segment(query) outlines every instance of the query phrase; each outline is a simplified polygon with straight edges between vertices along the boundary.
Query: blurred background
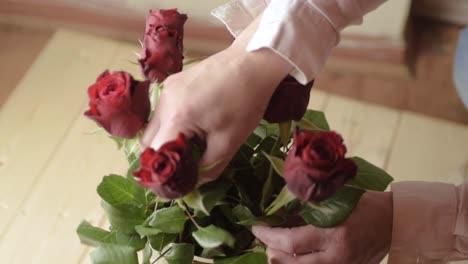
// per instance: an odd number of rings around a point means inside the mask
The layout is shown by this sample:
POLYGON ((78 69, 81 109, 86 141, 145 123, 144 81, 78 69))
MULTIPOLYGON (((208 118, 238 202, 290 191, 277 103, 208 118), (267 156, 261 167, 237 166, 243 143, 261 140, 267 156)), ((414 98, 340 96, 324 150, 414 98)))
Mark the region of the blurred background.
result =
MULTIPOLYGON (((233 40, 222 24, 210 16, 210 10, 226 2, 221 0, 0 0, 0 263, 89 263, 87 248, 80 245, 74 230, 83 217, 95 225, 107 226, 94 189, 104 174, 124 172, 126 162, 113 143, 101 136, 85 134, 96 127, 82 116, 87 104, 86 89, 103 69, 124 70, 140 76, 134 52, 139 53, 138 39, 142 37, 147 9, 176 7, 189 15, 186 31, 185 46, 188 59, 208 56, 228 46, 233 40)), ((318 76, 309 107, 325 111, 332 128, 342 133, 351 155, 359 155, 384 168, 398 180, 419 180, 448 182, 458 184, 468 179, 468 113, 456 91, 453 79, 454 56, 460 32, 468 23, 468 0, 391 0, 367 16, 362 25, 350 27, 343 32, 341 43, 334 51, 323 72, 318 76)))

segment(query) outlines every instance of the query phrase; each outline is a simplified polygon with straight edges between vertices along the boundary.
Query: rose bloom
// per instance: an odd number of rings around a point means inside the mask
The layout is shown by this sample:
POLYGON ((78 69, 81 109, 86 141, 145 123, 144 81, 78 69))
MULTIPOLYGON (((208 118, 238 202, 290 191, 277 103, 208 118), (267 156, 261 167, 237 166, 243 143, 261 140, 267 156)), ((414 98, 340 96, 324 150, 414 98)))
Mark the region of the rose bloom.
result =
POLYGON ((150 11, 147 17, 146 24, 145 35, 143 41, 143 47, 141 57, 139 61, 142 71, 144 77, 152 82, 162 82, 170 75, 181 71, 183 64, 183 36, 184 34, 183 27, 187 19, 186 14, 181 14, 174 8, 169 10, 160 10, 150 11))
POLYGON ((151 188, 159 196, 169 199, 175 199, 183 196, 190 192, 195 188, 198 178, 198 164, 193 155, 194 145, 193 141, 187 141, 183 134, 179 134, 176 140, 167 143, 162 146, 157 151, 151 148, 146 149, 142 154, 140 162, 141 166, 138 170, 133 173, 139 180, 140 185, 147 188, 151 188))
POLYGON ((302 118, 307 110, 310 94, 314 81, 304 85, 301 84, 291 76, 288 76, 282 81, 276 89, 271 98, 268 106, 263 118, 270 123, 279 123, 294 120, 298 121, 302 118))
POLYGON ((90 109, 85 112, 86 116, 95 121, 109 133, 114 136, 125 138, 134 138, 138 132, 143 128, 147 121, 150 113, 149 87, 150 83, 148 81, 140 82, 133 79, 131 75, 125 72, 115 72, 111 74, 109 71, 105 71, 97 79, 95 83, 88 88, 89 102, 90 109))
POLYGON ((303 201, 319 202, 328 198, 334 194, 338 188, 342 187, 345 183, 356 175, 357 168, 354 162, 350 159, 345 158, 346 148, 343 144, 343 140, 339 134, 329 131, 312 132, 306 131, 299 131, 297 128, 294 133, 293 147, 288 154, 285 163, 285 180, 290 191, 303 201))

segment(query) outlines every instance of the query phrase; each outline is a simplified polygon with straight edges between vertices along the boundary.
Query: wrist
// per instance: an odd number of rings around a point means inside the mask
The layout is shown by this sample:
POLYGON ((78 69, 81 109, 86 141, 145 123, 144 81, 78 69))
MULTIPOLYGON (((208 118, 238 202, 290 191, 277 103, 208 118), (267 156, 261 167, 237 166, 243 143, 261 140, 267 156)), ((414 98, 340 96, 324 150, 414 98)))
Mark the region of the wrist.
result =
POLYGON ((237 59, 240 71, 247 79, 252 80, 256 83, 261 82, 274 86, 273 89, 291 72, 293 68, 291 64, 285 59, 274 51, 268 48, 264 48, 254 51, 249 52, 244 48, 240 48, 236 46, 228 48, 231 57, 237 59))

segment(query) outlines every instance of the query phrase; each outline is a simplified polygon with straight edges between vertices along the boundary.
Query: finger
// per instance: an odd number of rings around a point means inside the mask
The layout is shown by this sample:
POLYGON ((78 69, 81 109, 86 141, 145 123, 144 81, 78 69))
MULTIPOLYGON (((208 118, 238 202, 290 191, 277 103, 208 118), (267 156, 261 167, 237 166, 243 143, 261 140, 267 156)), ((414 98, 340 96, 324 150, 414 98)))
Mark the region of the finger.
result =
POLYGON ((159 119, 155 111, 150 121, 145 129, 143 134, 140 140, 140 143, 143 149, 150 147, 152 142, 156 135, 159 129, 159 119))
POLYGON ((255 226, 252 230, 255 236, 269 247, 291 254, 304 254, 312 252, 321 251, 325 250, 326 246, 326 237, 327 230, 308 225, 308 226, 293 228, 273 228, 265 226, 255 226))
POLYGON ((151 148, 157 150, 163 145, 168 142, 172 141, 176 139, 180 133, 184 134, 185 138, 188 139, 192 138, 195 134, 194 130, 186 126, 184 122, 160 122, 158 131, 152 139, 150 144, 151 148))
POLYGON ((267 249, 268 260, 269 264, 340 264, 337 262, 333 262, 332 258, 327 253, 319 251, 320 252, 315 252, 301 255, 299 254, 294 255, 294 254, 287 253, 271 248, 267 249))
POLYGON ((237 150, 235 142, 231 142, 228 135, 224 133, 217 132, 212 134, 208 135, 207 140, 207 147, 203 156, 200 162, 201 166, 210 167, 210 168, 202 173, 200 180, 203 184, 204 183, 215 180, 223 171, 230 161, 232 157, 237 150))

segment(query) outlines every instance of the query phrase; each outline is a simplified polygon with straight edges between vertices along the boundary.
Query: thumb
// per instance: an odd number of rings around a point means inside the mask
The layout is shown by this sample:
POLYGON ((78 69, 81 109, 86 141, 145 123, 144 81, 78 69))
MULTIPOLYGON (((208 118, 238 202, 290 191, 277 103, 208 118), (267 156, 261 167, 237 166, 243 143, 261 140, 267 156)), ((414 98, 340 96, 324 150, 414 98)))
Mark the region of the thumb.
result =
MULTIPOLYGON (((161 146, 168 142, 175 140, 181 132, 185 137, 186 139, 190 139, 194 137, 194 136, 198 134, 194 130, 179 122, 171 122, 167 123, 161 122, 158 130, 149 141, 150 142, 148 147, 158 150, 161 146)), ((203 137, 199 137, 203 140, 203 137)))
POLYGON ((232 158, 236 152, 238 148, 238 142, 233 141, 232 137, 230 137, 228 133, 218 132, 214 132, 216 133, 209 134, 207 138, 207 147, 205 152, 200 162, 201 169, 202 173, 200 176, 200 183, 204 183, 212 181, 218 178, 230 162, 232 158))

